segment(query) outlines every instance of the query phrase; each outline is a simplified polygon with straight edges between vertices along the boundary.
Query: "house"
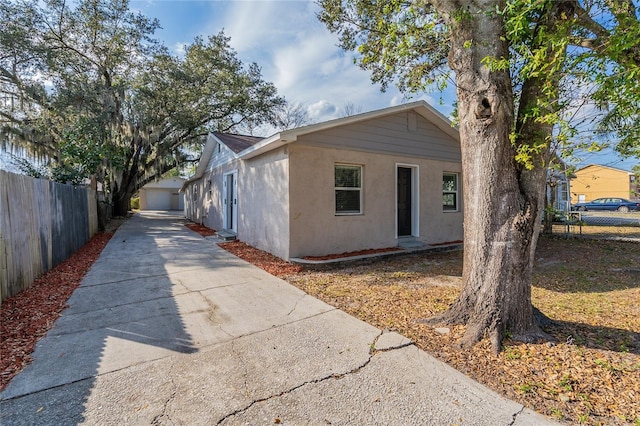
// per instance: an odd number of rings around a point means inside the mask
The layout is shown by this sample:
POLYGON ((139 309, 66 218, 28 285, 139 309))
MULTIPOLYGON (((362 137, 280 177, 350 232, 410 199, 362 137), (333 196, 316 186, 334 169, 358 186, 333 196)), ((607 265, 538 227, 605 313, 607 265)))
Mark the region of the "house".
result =
POLYGON ((561 158, 554 156, 551 164, 547 171, 546 194, 546 200, 545 204, 547 208, 551 208, 557 212, 571 212, 571 179, 576 177, 572 173, 568 171, 568 166, 561 158))
POLYGON ((458 132, 446 118, 425 102, 420 101, 284 131, 266 138, 216 133, 209 136, 195 175, 184 184, 186 218, 217 230, 226 230, 245 242, 284 259, 345 253, 362 250, 402 246, 438 245, 463 240, 461 155, 458 132))
POLYGON ((592 164, 574 171, 575 176, 571 181, 571 186, 572 202, 588 202, 600 197, 615 197, 637 199, 640 195, 638 183, 634 174, 628 171, 607 166, 592 164))
POLYGON ((154 182, 150 182, 142 187, 139 192, 140 200, 140 210, 184 210, 184 194, 179 192, 186 179, 178 177, 170 177, 154 182))

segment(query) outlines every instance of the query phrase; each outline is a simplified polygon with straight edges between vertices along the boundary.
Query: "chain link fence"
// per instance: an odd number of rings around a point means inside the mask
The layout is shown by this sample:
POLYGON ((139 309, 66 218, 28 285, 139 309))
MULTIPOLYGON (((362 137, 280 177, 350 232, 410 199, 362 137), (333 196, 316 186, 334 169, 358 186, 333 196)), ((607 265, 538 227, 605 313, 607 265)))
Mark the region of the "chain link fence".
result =
POLYGON ((640 242, 640 212, 596 212, 590 211, 582 212, 577 211, 557 214, 553 225, 553 234, 563 234, 569 236, 579 236, 599 238, 616 239, 622 240, 627 239, 640 242))

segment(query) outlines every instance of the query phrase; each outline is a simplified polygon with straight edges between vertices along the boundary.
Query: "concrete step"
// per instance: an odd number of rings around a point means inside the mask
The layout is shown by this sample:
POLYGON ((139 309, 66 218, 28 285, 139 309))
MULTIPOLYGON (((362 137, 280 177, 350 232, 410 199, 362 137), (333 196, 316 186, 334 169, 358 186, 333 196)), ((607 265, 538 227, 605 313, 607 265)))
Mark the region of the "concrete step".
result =
POLYGON ((231 241, 236 240, 237 236, 238 235, 234 232, 229 230, 220 230, 222 231, 217 231, 216 234, 218 238, 224 241, 231 241))
POLYGON ((411 238, 407 238, 405 239, 399 239, 398 243, 398 247, 405 249, 413 249, 426 248, 427 246, 426 244, 421 241, 411 238))

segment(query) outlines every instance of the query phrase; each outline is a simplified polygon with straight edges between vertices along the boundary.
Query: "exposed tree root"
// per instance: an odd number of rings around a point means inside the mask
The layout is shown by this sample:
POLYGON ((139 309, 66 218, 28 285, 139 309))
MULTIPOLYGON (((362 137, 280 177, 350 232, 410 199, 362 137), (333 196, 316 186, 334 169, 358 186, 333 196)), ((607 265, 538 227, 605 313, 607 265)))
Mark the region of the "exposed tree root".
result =
MULTIPOLYGON (((507 333, 503 323, 497 318, 497 314, 492 314, 488 312, 481 313, 472 319, 467 312, 462 312, 458 305, 453 304, 446 312, 428 318, 418 319, 419 323, 433 326, 440 325, 466 325, 465 333, 458 343, 461 349, 469 349, 485 338, 489 338, 493 352, 497 354, 504 348, 502 343, 507 333)), ((511 331, 510 338, 515 341, 526 343, 556 342, 556 338, 543 331, 541 327, 552 325, 554 322, 537 308, 533 307, 533 313, 534 317, 530 327, 517 332, 511 331)))

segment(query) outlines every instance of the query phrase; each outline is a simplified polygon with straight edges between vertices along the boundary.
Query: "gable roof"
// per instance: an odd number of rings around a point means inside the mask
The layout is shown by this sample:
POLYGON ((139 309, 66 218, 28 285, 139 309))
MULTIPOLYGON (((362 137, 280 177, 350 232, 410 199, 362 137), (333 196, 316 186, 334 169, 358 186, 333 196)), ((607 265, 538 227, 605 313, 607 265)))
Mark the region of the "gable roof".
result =
POLYGON ((364 113, 332 120, 283 131, 266 138, 249 148, 237 153, 238 158, 244 159, 248 159, 296 141, 300 136, 337 127, 355 123, 398 113, 398 112, 411 111, 416 112, 455 140, 459 142, 459 134, 457 130, 447 118, 426 102, 421 100, 409 103, 364 113))
POLYGON ((232 151, 236 159, 249 159, 296 141, 300 136, 337 127, 382 117, 407 111, 413 111, 432 123, 444 133, 459 142, 459 134, 457 129, 453 127, 451 121, 426 102, 421 100, 409 103, 336 119, 283 131, 265 138, 260 137, 214 132, 209 135, 195 174, 183 184, 181 191, 189 184, 200 179, 203 175, 214 151, 216 143, 222 143, 232 151))
POLYGON ((218 141, 226 146, 230 149, 236 154, 237 154, 255 145, 259 142, 265 138, 259 137, 243 135, 223 133, 219 132, 213 132, 212 134, 218 141))
POLYGON ((168 178, 161 179, 157 181, 153 181, 146 184, 140 189, 154 189, 152 188, 161 189, 177 189, 181 187, 186 179, 179 177, 170 177, 168 178))
POLYGON ((179 191, 184 191, 189 184, 200 179, 203 175, 205 171, 209 161, 214 151, 216 144, 212 134, 209 134, 208 136, 195 172, 193 176, 185 181, 179 191))
POLYGON ((602 165, 596 164, 590 164, 586 166, 579 169, 575 170, 574 174, 575 173, 582 171, 591 167, 598 167, 612 170, 624 173, 629 175, 633 175, 633 173, 627 170, 622 169, 609 166, 602 165))

